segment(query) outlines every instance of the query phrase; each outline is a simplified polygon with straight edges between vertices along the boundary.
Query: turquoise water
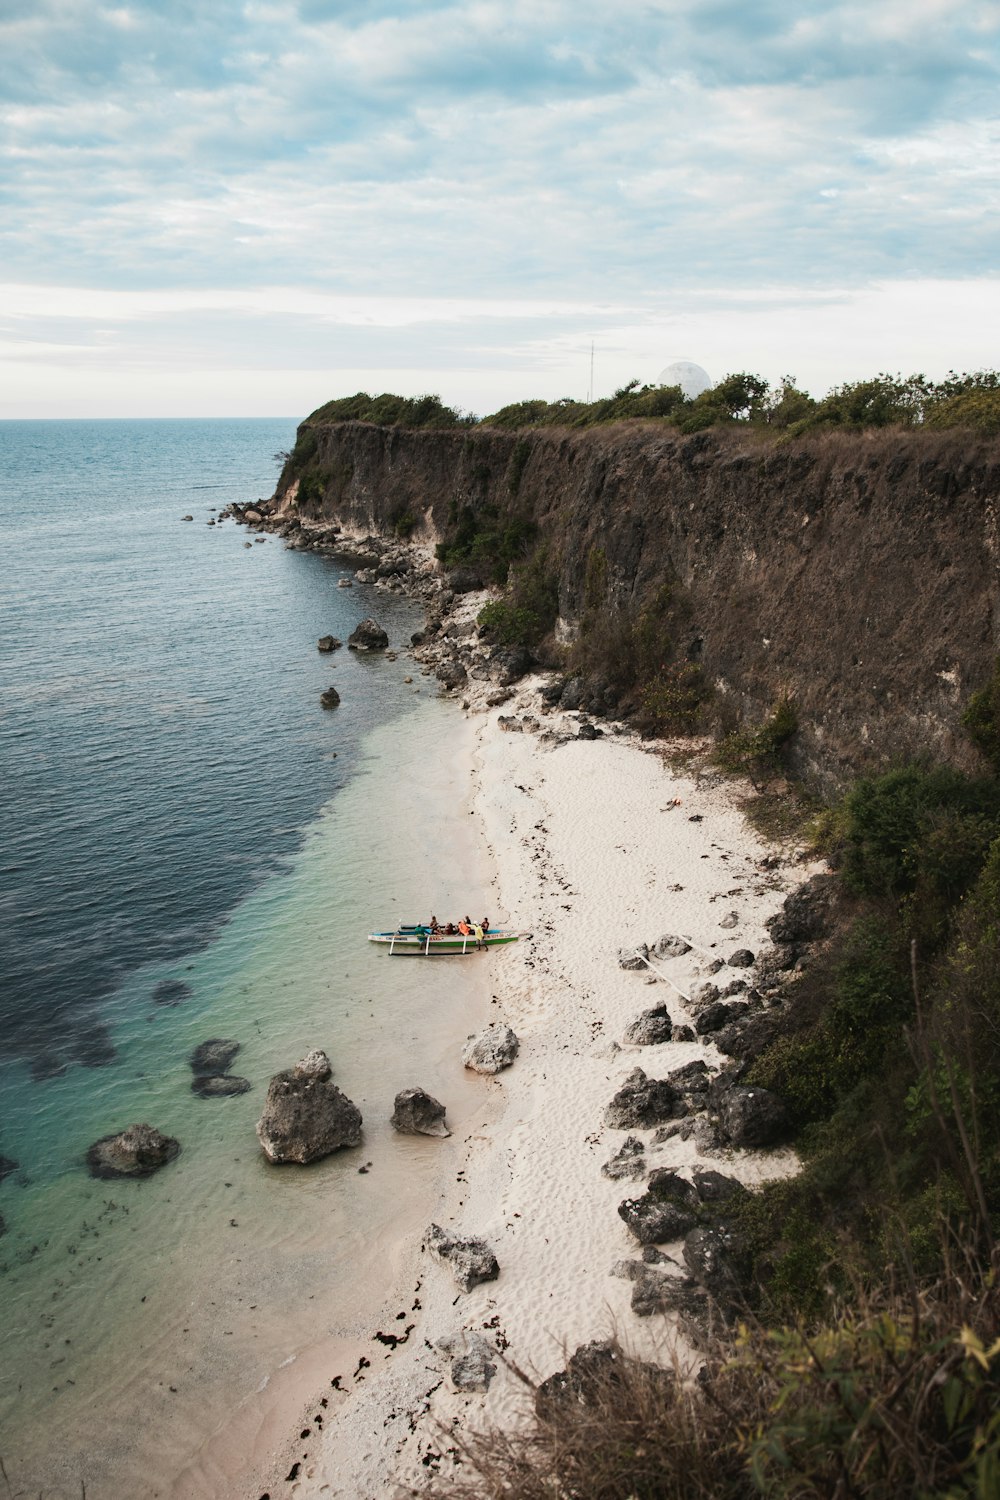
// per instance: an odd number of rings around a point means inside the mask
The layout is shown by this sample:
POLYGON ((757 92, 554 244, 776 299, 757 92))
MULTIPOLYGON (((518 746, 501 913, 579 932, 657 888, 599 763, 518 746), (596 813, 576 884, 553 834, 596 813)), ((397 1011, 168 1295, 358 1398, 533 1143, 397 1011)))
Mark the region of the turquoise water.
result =
POLYGON ((242 529, 205 525, 211 507, 268 493, 293 423, 1 423, 7 512, 2 667, 4 985, 0 1016, 0 1151, 20 1164, 0 1186, 4 1358, 0 1374, 0 1453, 16 1490, 110 1498, 166 1494, 205 1441, 287 1361, 322 1338, 367 1330, 392 1279, 396 1245, 430 1219, 455 1143, 396 1137, 387 1124, 395 1091, 419 1083, 443 1100, 457 1123, 481 1109, 481 1086, 459 1066, 456 1041, 485 1014, 492 955, 440 965, 392 960, 363 941, 372 925, 478 904, 488 878, 469 818, 466 728, 457 708, 435 701, 411 662, 318 656, 314 640, 373 613, 401 645, 420 619, 415 606, 365 588, 337 589, 338 566, 269 541, 246 550, 242 529), (365 1116, 364 1145, 305 1169, 268 1167, 253 1135, 268 1077, 316 1045, 329 1051, 337 1081, 365 1116), (82 1160, 90 1141, 141 1118, 180 1139, 179 1159, 146 1182, 96 1182, 82 1160), (211 1035, 241 1041, 233 1071, 251 1080, 250 1094, 205 1101, 191 1093, 190 1050, 211 1035), (319 692, 333 676, 344 701, 332 715, 318 708, 319 692), (179 1005, 157 1004, 156 988, 169 979, 186 987, 179 1005))

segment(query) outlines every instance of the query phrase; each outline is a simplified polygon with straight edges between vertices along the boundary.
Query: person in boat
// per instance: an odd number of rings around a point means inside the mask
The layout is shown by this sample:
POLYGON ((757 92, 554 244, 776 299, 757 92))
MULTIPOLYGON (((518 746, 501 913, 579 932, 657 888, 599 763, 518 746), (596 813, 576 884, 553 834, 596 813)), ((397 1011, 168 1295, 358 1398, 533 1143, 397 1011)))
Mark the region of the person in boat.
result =
POLYGON ((458 922, 458 931, 461 935, 466 936, 472 935, 472 925, 469 917, 465 916, 458 922))
POLYGON ((445 935, 452 936, 456 934, 457 930, 455 925, 452 921, 448 921, 444 929, 445 935))
POLYGON ((441 929, 438 920, 435 915, 432 915, 428 925, 428 930, 431 935, 440 935, 441 929))

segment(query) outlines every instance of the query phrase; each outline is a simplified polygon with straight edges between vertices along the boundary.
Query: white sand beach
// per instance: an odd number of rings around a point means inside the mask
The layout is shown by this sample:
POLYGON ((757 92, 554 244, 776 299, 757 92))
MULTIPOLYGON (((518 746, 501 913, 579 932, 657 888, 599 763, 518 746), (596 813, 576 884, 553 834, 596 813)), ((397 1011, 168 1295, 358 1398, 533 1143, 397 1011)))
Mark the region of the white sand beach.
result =
MULTIPOLYGON (((611 1274, 614 1263, 638 1251, 616 1209, 632 1188, 600 1174, 627 1134, 603 1125, 604 1108, 636 1065, 656 1078, 699 1056, 718 1067, 721 1057, 708 1041, 671 1042, 652 1047, 618 1046, 630 1021, 664 1000, 676 1025, 690 1021, 682 996, 707 977, 712 959, 766 946, 765 923, 790 891, 816 871, 795 849, 768 850, 738 811, 739 783, 672 771, 654 745, 610 731, 601 739, 554 742, 553 730, 576 732, 575 718, 556 712, 539 718, 539 732, 504 732, 494 711, 478 718, 471 801, 495 868, 492 919, 532 930, 531 940, 463 962, 488 965, 493 1014, 516 1031, 521 1051, 511 1069, 479 1080, 482 1109, 447 1141, 441 1141, 441 1192, 427 1207, 426 1222, 487 1241, 501 1264, 499 1279, 460 1293, 447 1264, 422 1248, 419 1234, 399 1248, 400 1280, 378 1331, 397 1329, 406 1340, 393 1349, 373 1336, 364 1358, 353 1348, 303 1406, 300 1431, 280 1454, 272 1482, 282 1494, 364 1500, 406 1496, 458 1459, 448 1431, 517 1422, 529 1404, 515 1367, 535 1379, 547 1377, 583 1342, 613 1335, 642 1357, 667 1357, 686 1348, 671 1316, 638 1318, 629 1307, 630 1283, 611 1274), (436 1346, 464 1330, 479 1334, 496 1353, 497 1374, 485 1394, 459 1394, 449 1381, 451 1358, 436 1346), (686 936, 692 951, 658 964, 664 979, 618 967, 618 949, 670 933, 686 936)), ((700 1159, 692 1138, 648 1146, 648 1165, 686 1168, 699 1159, 751 1184, 794 1171, 792 1152, 728 1151, 700 1159)), ((528 684, 501 714, 538 714, 538 700, 528 684)))

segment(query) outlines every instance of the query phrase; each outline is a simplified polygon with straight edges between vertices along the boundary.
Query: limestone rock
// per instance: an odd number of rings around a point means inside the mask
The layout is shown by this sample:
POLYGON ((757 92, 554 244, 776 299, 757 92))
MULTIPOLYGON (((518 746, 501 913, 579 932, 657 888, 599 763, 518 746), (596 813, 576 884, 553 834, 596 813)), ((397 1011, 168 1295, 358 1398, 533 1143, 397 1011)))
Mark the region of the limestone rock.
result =
POLYGON ((278 1163, 290 1162, 307 1163, 342 1148, 356 1146, 361 1140, 362 1116, 356 1105, 342 1093, 332 1081, 329 1060, 322 1051, 312 1051, 294 1068, 278 1073, 271 1079, 262 1115, 257 1125, 258 1139, 269 1160, 278 1163))
POLYGON ((370 617, 361 621, 348 638, 348 647, 357 651, 372 651, 385 650, 388 646, 388 634, 370 617))
POLYGON ((624 1141, 616 1154, 602 1165, 602 1175, 612 1180, 632 1179, 638 1181, 645 1176, 644 1144, 638 1137, 630 1135, 624 1141))
POLYGON ((642 1069, 636 1068, 627 1078, 605 1110, 604 1123, 612 1128, 627 1129, 652 1127, 670 1119, 674 1113, 676 1094, 671 1084, 665 1080, 649 1080, 642 1069))
POLYGON ((101 1138, 88 1149, 86 1159, 92 1176, 99 1178, 140 1177, 150 1175, 176 1157, 180 1150, 180 1142, 143 1122, 128 1126, 124 1131, 101 1138))
POLYGON ((462 1290, 468 1292, 477 1284, 497 1279, 500 1269, 495 1255, 485 1241, 478 1238, 456 1236, 432 1223, 424 1235, 425 1246, 450 1264, 456 1282, 462 1290))
POLYGON ((749 950, 745 949, 741 949, 732 954, 728 960, 728 966, 743 968, 752 966, 755 961, 755 955, 749 950))
POLYGON ((318 638, 318 650, 322 653, 330 653, 341 647, 342 643, 339 639, 332 635, 326 635, 318 638))
POLYGON ((486 1392, 498 1368, 491 1358, 493 1352, 485 1340, 478 1333, 461 1330, 436 1341, 436 1347, 444 1353, 452 1357, 450 1373, 453 1386, 458 1392, 480 1393, 486 1392))
POLYGON ((665 1003, 644 1012, 626 1028, 623 1040, 628 1044, 642 1046, 657 1045, 669 1042, 672 1037, 672 1024, 665 1003))
POLYGON ((341 700, 340 694, 335 687, 331 685, 323 691, 320 697, 321 706, 325 709, 330 709, 334 708, 340 704, 341 700))
POLYGON ((662 958, 683 956, 691 951, 691 946, 683 937, 668 934, 660 937, 653 946, 652 951, 655 958, 662 958))
POLYGON ((503 1023, 492 1023, 483 1032, 469 1038, 462 1050, 462 1062, 465 1067, 479 1073, 494 1074, 510 1066, 513 1062, 519 1050, 519 1041, 512 1028, 503 1023))
POLYGON ((649 953, 649 949, 645 943, 640 943, 634 946, 620 949, 618 955, 618 963, 620 968, 627 970, 644 970, 649 953))
POLYGON ((447 1138, 451 1134, 445 1123, 445 1106, 420 1088, 411 1088, 397 1093, 390 1125, 400 1133, 421 1134, 447 1138))

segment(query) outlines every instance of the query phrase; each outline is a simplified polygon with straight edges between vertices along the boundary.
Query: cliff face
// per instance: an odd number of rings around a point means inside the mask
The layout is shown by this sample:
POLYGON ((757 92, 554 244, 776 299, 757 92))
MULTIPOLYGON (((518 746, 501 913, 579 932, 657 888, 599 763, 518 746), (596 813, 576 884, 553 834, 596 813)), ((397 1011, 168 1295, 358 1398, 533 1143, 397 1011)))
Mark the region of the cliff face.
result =
POLYGON ((972 769, 977 761, 959 724, 968 695, 987 681, 1000 641, 1000 443, 959 433, 827 434, 776 447, 734 430, 683 437, 659 426, 634 424, 580 431, 410 431, 346 423, 312 427, 316 445, 307 467, 288 465, 276 496, 284 513, 387 533, 416 524, 415 537, 433 541, 444 537, 460 508, 531 518, 548 548, 548 566, 558 575, 560 614, 572 627, 600 581, 599 607, 611 613, 643 606, 668 579, 683 592, 688 640, 678 643, 680 654, 701 663, 723 703, 750 720, 760 720, 784 692, 794 697, 799 713, 798 753, 804 767, 829 783, 923 753, 972 769))

